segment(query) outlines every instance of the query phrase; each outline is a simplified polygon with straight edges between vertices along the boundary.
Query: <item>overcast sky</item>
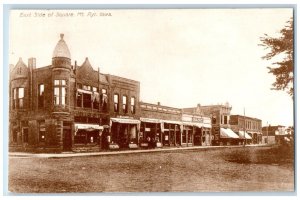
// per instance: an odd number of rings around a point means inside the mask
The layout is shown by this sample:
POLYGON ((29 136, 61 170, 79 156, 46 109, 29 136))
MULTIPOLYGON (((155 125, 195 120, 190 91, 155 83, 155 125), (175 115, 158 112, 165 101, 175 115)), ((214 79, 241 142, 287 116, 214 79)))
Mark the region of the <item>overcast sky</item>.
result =
POLYGON ((69 47, 73 64, 76 59, 78 64, 82 64, 87 56, 95 70, 99 67, 101 72, 120 76, 140 81, 140 99, 145 102, 154 103, 160 102, 164 105, 181 108, 186 107, 193 107, 197 105, 222 104, 228 102, 232 107, 232 114, 242 114, 245 106, 246 116, 262 119, 264 126, 267 122, 273 125, 293 125, 293 100, 286 92, 270 90, 271 86, 275 79, 268 71, 267 67, 274 61, 266 61, 261 59, 268 51, 259 46, 259 38, 265 34, 276 36, 280 30, 293 15, 293 9, 200 9, 176 10, 104 10, 40 11, 28 10, 11 12, 9 41, 10 39, 9 60, 10 64, 16 64, 20 56, 26 64, 29 57, 36 57, 38 67, 46 66, 51 64, 52 53, 61 33, 65 34, 64 38, 69 47), (74 16, 56 16, 57 12, 62 13, 72 13, 74 16), (44 13, 45 17, 35 16, 35 12, 44 13), (95 12, 98 16, 91 17, 88 12, 95 12), (111 16, 102 16, 110 13, 111 16))

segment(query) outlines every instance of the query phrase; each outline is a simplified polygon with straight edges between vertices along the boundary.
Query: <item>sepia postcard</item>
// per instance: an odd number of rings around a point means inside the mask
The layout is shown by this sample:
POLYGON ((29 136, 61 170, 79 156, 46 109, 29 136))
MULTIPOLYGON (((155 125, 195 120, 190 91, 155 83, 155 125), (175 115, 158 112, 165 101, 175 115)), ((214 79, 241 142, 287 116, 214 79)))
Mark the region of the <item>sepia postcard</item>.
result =
POLYGON ((273 193, 295 195, 294 88, 294 7, 265 7, 261 8, 233 7, 194 7, 186 8, 169 8, 73 9, 8 9, 8 66, 4 66, 6 79, 8 120, 7 129, 8 163, 8 195, 45 194, 133 194, 139 193, 173 195, 182 193, 194 195, 227 193, 247 195, 273 193))

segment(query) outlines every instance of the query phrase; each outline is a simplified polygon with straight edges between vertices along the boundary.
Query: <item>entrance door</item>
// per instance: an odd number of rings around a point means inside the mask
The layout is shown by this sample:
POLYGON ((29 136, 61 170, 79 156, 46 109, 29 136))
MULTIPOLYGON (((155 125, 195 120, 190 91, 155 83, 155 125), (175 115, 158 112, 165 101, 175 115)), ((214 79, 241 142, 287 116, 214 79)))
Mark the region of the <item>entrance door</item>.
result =
POLYGON ((63 129, 63 150, 66 151, 70 151, 72 146, 72 140, 71 129, 63 129))

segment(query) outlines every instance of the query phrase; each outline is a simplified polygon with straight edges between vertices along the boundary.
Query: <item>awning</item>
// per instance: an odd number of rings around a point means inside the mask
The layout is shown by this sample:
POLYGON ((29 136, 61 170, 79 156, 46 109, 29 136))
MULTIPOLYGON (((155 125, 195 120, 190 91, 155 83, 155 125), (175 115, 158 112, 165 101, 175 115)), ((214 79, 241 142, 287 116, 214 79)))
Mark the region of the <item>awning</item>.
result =
POLYGON ((82 93, 92 94, 92 91, 85 90, 81 89, 77 89, 77 92, 82 93))
POLYGON ((175 124, 182 125, 182 122, 180 121, 176 121, 166 120, 162 120, 160 121, 164 123, 175 124))
POLYGON ((159 123, 162 121, 158 119, 148 118, 140 118, 141 123, 142 122, 151 123, 159 123))
POLYGON ((183 125, 190 126, 194 126, 200 128, 204 127, 207 128, 211 128, 211 124, 204 123, 194 122, 182 122, 183 125))
POLYGON ((204 122, 203 127, 208 128, 212 128, 211 124, 207 124, 205 123, 204 122))
POLYGON ((238 139, 240 137, 230 129, 221 128, 220 135, 221 138, 234 138, 238 139))
POLYGON ((103 130, 103 126, 102 126, 95 124, 83 124, 75 123, 75 131, 76 133, 78 129, 84 129, 89 131, 96 130, 103 130))
POLYGON ((253 136, 253 134, 261 135, 263 133, 259 132, 248 131, 249 134, 250 132, 253 136))
POLYGON ((123 118, 110 118, 111 122, 121 123, 126 124, 140 124, 140 121, 135 119, 123 118))
POLYGON ((246 131, 245 133, 247 134, 244 135, 244 131, 239 131, 239 138, 242 139, 246 138, 247 139, 252 139, 252 138, 246 131))
POLYGON ((199 128, 203 127, 203 123, 191 122, 183 122, 182 121, 183 125, 188 126, 194 126, 199 128))

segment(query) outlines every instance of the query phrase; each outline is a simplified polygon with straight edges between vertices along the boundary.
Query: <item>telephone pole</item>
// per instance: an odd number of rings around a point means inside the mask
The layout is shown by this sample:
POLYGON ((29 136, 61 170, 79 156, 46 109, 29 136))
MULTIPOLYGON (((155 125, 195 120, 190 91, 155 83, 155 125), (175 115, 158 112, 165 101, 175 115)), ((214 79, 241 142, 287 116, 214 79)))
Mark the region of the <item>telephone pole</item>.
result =
POLYGON ((246 127, 245 129, 246 122, 245 117, 245 106, 244 108, 244 147, 246 144, 246 136, 245 138, 246 130, 245 131, 246 127))

